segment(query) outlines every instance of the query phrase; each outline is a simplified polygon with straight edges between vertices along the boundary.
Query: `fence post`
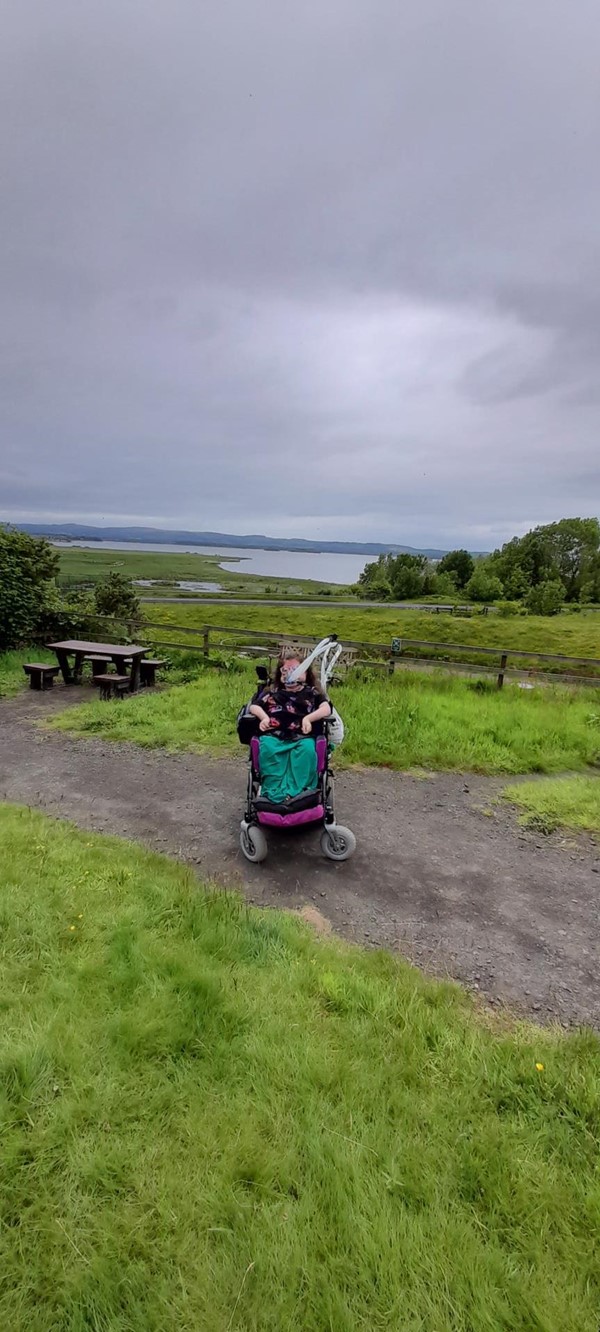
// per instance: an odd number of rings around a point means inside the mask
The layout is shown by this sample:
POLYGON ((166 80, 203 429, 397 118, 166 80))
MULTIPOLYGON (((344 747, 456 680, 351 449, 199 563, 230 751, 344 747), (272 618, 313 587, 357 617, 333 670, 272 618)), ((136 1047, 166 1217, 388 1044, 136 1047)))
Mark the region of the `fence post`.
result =
POLYGON ((507 653, 501 654, 500 669, 497 680, 497 688, 500 689, 503 687, 504 679, 504 674, 507 664, 507 653))
POLYGON ((402 654, 402 640, 399 638, 392 638, 389 662, 388 670, 391 677, 394 673, 396 664, 396 658, 402 654))
POLYGON ((210 644, 209 642, 210 628, 207 624, 203 628, 203 652, 205 660, 208 661, 209 659, 210 644))

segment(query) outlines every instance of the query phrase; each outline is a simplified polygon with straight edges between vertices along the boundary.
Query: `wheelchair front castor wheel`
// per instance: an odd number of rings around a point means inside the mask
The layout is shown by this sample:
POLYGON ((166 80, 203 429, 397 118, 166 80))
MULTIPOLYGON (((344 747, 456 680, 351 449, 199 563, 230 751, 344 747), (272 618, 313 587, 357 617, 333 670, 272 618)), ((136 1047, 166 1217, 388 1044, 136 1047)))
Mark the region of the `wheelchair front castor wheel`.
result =
POLYGON ((356 848, 356 838, 353 832, 348 828, 335 824, 324 828, 320 840, 321 850, 326 857, 335 861, 345 861, 352 856, 356 848))
POLYGON ((255 825, 249 825, 244 822, 241 826, 240 833, 240 846, 245 857, 252 863, 260 863, 266 858, 268 851, 268 846, 266 837, 261 828, 255 825))

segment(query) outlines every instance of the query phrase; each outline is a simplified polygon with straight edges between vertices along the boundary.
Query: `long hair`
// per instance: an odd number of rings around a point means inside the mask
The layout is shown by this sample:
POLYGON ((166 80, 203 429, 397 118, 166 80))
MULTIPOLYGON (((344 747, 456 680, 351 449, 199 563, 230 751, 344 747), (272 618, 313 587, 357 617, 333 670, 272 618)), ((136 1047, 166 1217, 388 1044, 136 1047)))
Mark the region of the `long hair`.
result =
MULTIPOLYGON (((297 653, 290 649, 284 649, 279 658, 277 664, 273 679, 274 684, 276 688, 283 688, 282 673, 282 668, 287 661, 294 660, 300 660, 297 653)), ((312 665, 306 669, 306 679, 305 683, 311 687, 320 689, 320 685, 317 679, 312 665)))

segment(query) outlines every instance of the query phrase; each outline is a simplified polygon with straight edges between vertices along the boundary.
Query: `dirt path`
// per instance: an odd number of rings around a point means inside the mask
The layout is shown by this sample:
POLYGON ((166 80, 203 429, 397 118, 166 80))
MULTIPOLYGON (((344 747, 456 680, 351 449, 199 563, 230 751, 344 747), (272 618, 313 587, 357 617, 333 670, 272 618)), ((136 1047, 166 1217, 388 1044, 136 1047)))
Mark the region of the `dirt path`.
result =
POLYGON ((33 723, 74 699, 58 690, 52 697, 28 693, 0 703, 0 799, 27 804, 94 830, 129 837, 196 865, 199 875, 240 887, 252 903, 298 908, 315 906, 341 935, 360 942, 395 947, 429 971, 458 978, 491 999, 529 1010, 536 1019, 600 1024, 599 941, 600 850, 591 838, 539 838, 519 830, 512 811, 503 808, 492 818, 481 812, 504 783, 495 780, 443 773, 425 781, 380 769, 341 773, 337 782, 337 818, 355 829, 359 850, 348 864, 337 865, 322 859, 315 831, 285 839, 272 836, 269 860, 256 868, 244 860, 237 844, 245 787, 245 758, 217 760, 68 737, 39 730, 33 723))

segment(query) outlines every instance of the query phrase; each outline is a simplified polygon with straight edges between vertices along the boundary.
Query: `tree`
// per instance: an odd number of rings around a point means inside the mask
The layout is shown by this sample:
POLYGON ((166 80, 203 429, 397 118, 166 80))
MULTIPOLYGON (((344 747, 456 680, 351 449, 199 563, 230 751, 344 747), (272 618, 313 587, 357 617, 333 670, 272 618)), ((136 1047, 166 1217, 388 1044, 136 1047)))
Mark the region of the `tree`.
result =
POLYGON ((564 599, 568 601, 580 600, 583 581, 600 548, 600 524, 597 518, 575 518, 561 520, 545 528, 553 553, 553 560, 560 579, 564 585, 564 599))
POLYGON ((472 576, 466 586, 465 593, 469 600, 480 603, 489 603, 503 597, 504 593, 503 585, 492 569, 488 567, 487 561, 480 560, 476 565, 472 576))
POLYGON ((403 553, 393 557, 388 557, 390 560, 389 579, 394 599, 399 600, 415 598, 426 594, 424 585, 428 570, 427 557, 403 553))
POLYGON ((586 590, 594 580, 593 572, 600 548, 600 524, 596 518, 566 518, 554 523, 537 527, 520 538, 514 538, 491 556, 491 564, 503 583, 507 594, 511 598, 526 597, 530 590, 544 583, 560 581, 564 586, 564 597, 568 602, 579 601, 586 595, 586 590))
POLYGON ((600 550, 588 564, 582 579, 582 584, 580 598, 581 602, 587 602, 596 603, 600 602, 600 550))
POLYGON ((371 599, 370 592, 371 587, 375 584, 387 583, 390 596, 392 592, 387 578, 386 559, 385 555, 380 555, 376 561, 368 562, 363 569, 360 575, 356 587, 357 594, 371 599))
POLYGON ((131 581, 118 572, 111 572, 107 577, 97 583, 94 594, 95 608, 98 615, 112 618, 127 619, 137 619, 140 612, 140 604, 131 581))
POLYGON ((429 594, 432 586, 432 567, 425 556, 402 553, 397 555, 389 554, 379 556, 377 560, 367 564, 359 577, 358 592, 369 599, 408 599, 429 594))
POLYGON ((507 598, 512 601, 520 601, 526 597, 530 589, 530 585, 525 571, 519 567, 515 567, 512 571, 508 573, 504 582, 505 593, 507 598))
POLYGON ((508 594, 514 595, 518 588, 520 596, 525 596, 531 587, 552 576, 553 570, 550 546, 542 529, 538 528, 531 531, 521 538, 515 537, 490 557, 489 565, 502 582, 508 594))
POLYGON ((355 589, 356 593, 368 600, 375 601, 384 601, 392 599, 392 590, 388 581, 382 573, 381 575, 364 584, 358 584, 355 589))
POLYGON ((558 579, 548 579, 531 589, 526 602, 528 610, 535 614, 548 616, 558 614, 562 607, 565 597, 565 585, 558 579))
POLYGON ((392 596, 391 588, 387 574, 386 557, 381 554, 377 560, 366 564, 359 577, 358 583, 352 588, 355 594, 368 600, 390 600, 392 596))
POLYGON ((50 589, 54 584, 59 565, 58 552, 44 539, 36 538, 9 527, 0 527, 0 650, 5 650, 34 640, 39 631, 45 601, 50 589))
POLYGON ((474 571, 475 563, 470 553, 464 549, 458 549, 448 553, 442 558, 437 566, 437 574, 452 573, 456 575, 456 588, 461 589, 465 588, 474 571))
POLYGON ((433 578, 432 594, 441 600, 448 601, 455 599, 457 590, 456 574, 455 571, 448 570, 437 573, 433 578))

